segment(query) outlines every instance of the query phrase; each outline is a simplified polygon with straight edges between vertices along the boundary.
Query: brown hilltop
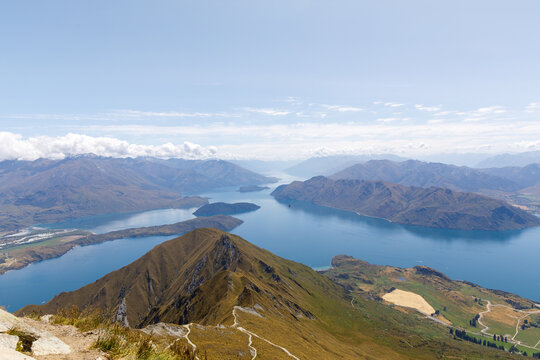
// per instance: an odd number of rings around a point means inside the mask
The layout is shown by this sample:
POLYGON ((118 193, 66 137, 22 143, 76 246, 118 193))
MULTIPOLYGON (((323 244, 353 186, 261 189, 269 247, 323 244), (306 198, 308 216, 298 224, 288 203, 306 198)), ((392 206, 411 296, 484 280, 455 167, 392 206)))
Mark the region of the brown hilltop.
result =
MULTIPOLYGON (((301 306, 295 298, 301 295, 300 300, 310 294, 298 282, 304 281, 302 272, 294 271, 288 266, 299 268, 311 275, 311 270, 305 266, 279 258, 265 250, 256 247, 237 236, 212 228, 196 229, 183 236, 163 243, 133 263, 106 276, 76 291, 60 294, 44 305, 38 306, 33 305, 23 308, 20 313, 33 312, 54 313, 59 309, 75 305, 82 309, 95 308, 107 311, 114 309, 114 317, 127 325, 138 327, 159 322, 165 322, 183 324, 193 322, 205 324, 218 324, 232 320, 232 310, 234 306, 272 305, 277 311, 293 318, 297 316, 313 317, 310 313, 301 306)), ((322 277, 324 286, 341 295, 341 288, 322 277)))

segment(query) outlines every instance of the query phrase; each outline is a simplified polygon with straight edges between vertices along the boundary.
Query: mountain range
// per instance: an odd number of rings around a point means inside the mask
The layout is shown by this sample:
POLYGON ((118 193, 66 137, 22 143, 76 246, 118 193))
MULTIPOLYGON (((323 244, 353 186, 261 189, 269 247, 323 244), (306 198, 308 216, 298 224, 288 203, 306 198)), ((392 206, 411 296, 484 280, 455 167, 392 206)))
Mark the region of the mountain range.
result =
POLYGON ((68 218, 115 212, 124 212, 173 207, 192 207, 204 205, 208 200, 198 197, 184 197, 185 194, 201 193, 205 191, 228 186, 254 185, 273 182, 277 180, 257 174, 228 162, 219 160, 190 160, 176 159, 164 160, 144 158, 136 159, 106 158, 94 156, 80 156, 59 160, 40 159, 35 161, 0 161, 0 230, 12 230, 33 224, 59 221, 68 218))
MULTIPOLYGON (((74 307, 82 312, 97 311, 123 324, 148 332, 152 329, 173 329, 178 337, 175 341, 181 341, 209 359, 431 359, 448 357, 501 359, 514 357, 507 352, 454 339, 448 332, 448 326, 428 319, 413 310, 392 308, 367 292, 363 293, 349 289, 351 283, 341 283, 334 279, 362 279, 356 267, 349 272, 342 266, 326 275, 315 271, 308 267, 279 257, 255 246, 237 236, 215 229, 200 229, 161 244, 136 261, 76 291, 60 294, 44 305, 31 305, 20 310, 17 314, 61 314, 74 307)), ((422 276, 433 276, 426 269, 422 276)))
POLYGON ((353 165, 330 176, 335 179, 380 180, 409 186, 428 187, 432 186, 443 187, 458 191, 473 192, 498 198, 507 202, 518 205, 527 210, 540 211, 540 164, 531 164, 521 167, 514 166, 510 167, 488 168, 477 169, 464 166, 457 166, 440 163, 431 163, 414 160, 399 162, 384 160, 374 160, 353 165))
POLYGON ((440 163, 431 163, 414 160, 399 162, 384 160, 373 160, 353 165, 330 176, 333 179, 353 179, 370 181, 375 179, 409 186, 426 187, 434 186, 447 188, 458 191, 478 192, 495 191, 513 192, 519 190, 522 186, 510 178, 501 176, 502 171, 497 173, 475 169, 463 166, 457 166, 440 163))
POLYGON ((272 194, 277 200, 286 201, 300 201, 355 212, 361 215, 376 217, 403 224, 418 225, 432 227, 471 230, 500 230, 519 229, 540 225, 540 218, 497 199, 473 193, 459 192, 446 188, 434 187, 424 188, 407 186, 380 181, 348 180, 342 179, 336 180, 319 176, 303 182, 296 181, 288 185, 280 185, 272 194))

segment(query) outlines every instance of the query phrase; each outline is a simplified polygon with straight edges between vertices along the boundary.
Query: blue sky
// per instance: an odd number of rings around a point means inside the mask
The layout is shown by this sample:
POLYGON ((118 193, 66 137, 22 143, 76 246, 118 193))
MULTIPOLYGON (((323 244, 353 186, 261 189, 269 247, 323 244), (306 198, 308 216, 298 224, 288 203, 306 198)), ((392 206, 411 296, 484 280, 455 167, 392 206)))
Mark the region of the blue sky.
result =
POLYGON ((58 157, 87 150, 113 156, 139 155, 242 158, 292 158, 324 153, 392 152, 405 155, 452 152, 489 152, 540 150, 540 22, 540 1, 306 1, 302 0, 242 1, 93 1, 3 1, 0 5, 0 158, 58 157))

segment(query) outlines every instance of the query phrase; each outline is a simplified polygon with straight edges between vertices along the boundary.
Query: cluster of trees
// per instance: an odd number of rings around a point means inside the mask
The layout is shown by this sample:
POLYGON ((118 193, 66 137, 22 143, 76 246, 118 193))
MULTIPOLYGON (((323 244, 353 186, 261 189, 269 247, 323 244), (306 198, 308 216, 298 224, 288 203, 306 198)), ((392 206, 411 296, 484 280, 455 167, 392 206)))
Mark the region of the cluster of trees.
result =
POLYGON ((482 300, 480 298, 476 298, 475 296, 474 302, 478 303, 479 305, 483 305, 482 300))
POLYGON ((540 359, 540 352, 536 353, 533 353, 532 358, 540 359))
POLYGON ((521 329, 524 330, 531 327, 540 328, 540 315, 538 318, 537 316, 536 322, 532 321, 528 321, 527 319, 524 320, 522 326, 521 324, 521 329))
POLYGON ((477 315, 471 320, 470 321, 470 326, 475 327, 477 327, 477 321, 479 320, 480 316, 479 314, 475 314, 477 315))
MULTIPOLYGON (((457 338, 474 343, 480 345, 501 350, 506 351, 505 345, 499 345, 486 339, 480 339, 474 336, 470 336, 466 331, 457 329, 450 328, 450 334, 453 334, 455 339, 457 338)), ((527 352, 522 352, 515 346, 513 345, 507 350, 512 353, 518 353, 527 356, 527 352)), ((496 341, 508 342, 508 338, 498 335, 493 335, 493 340, 496 341)), ((540 359, 540 353, 533 354, 533 358, 536 358, 540 359)))
POLYGON ((466 331, 457 329, 453 330, 455 329, 450 328, 450 334, 453 334, 455 338, 457 338, 474 343, 480 345, 482 345, 482 340, 477 338, 473 336, 468 335, 466 331))

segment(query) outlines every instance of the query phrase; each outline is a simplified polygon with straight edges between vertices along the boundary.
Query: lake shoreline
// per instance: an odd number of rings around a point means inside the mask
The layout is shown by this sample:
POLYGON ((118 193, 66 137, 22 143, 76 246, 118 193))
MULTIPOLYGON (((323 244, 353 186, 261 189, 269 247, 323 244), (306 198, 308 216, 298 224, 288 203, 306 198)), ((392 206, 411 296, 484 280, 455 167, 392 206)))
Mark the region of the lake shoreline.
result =
POLYGON ((86 246, 119 239, 155 236, 159 236, 180 235, 200 227, 214 227, 226 231, 230 231, 244 222, 234 217, 223 215, 216 216, 196 218, 175 223, 155 226, 135 228, 113 231, 103 234, 94 234, 87 232, 65 242, 60 239, 60 243, 53 246, 45 246, 46 241, 37 243, 21 249, 13 249, 7 248, 5 252, 0 254, 7 254, 0 258, 0 275, 10 271, 22 269, 30 264, 59 257, 65 254, 77 246, 86 246))

